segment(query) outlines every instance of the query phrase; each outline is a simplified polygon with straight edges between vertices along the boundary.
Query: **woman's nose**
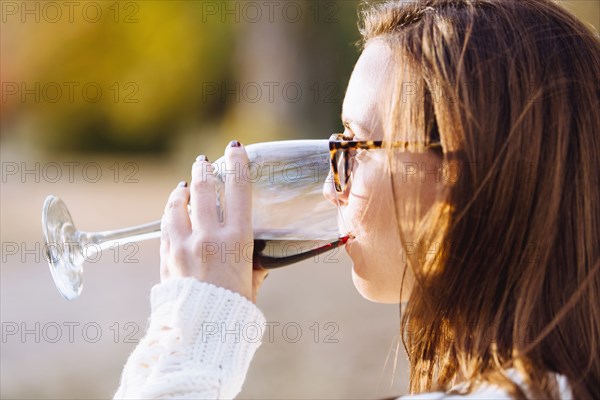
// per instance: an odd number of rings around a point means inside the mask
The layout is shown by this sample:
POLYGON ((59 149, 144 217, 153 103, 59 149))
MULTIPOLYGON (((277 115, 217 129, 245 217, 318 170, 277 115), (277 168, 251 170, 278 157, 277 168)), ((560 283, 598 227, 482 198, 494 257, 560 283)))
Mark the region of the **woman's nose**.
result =
POLYGON ((347 205, 348 195, 349 190, 345 189, 343 193, 337 193, 335 189, 334 181, 332 173, 330 172, 325 181, 323 188, 323 194, 326 199, 336 206, 338 206, 338 201, 340 206, 344 206, 347 205))

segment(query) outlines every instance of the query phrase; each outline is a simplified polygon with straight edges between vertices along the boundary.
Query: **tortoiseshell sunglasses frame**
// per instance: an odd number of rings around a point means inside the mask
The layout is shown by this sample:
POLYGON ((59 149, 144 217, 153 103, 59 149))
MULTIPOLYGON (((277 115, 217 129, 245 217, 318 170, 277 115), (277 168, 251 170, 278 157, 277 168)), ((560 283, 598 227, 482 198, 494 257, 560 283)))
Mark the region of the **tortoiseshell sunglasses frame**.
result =
MULTIPOLYGON (((360 149, 365 150, 380 149, 386 147, 395 149, 408 148, 410 143, 408 142, 397 142, 387 143, 383 141, 376 141, 362 140, 358 141, 345 139, 343 133, 332 134, 329 140, 329 144, 331 167, 333 175, 335 189, 337 193, 343 193, 346 189, 351 174, 348 172, 344 178, 344 184, 342 185, 339 174, 337 160, 337 154, 340 149, 346 151, 360 149)), ((437 142, 433 142, 425 145, 425 148, 436 148, 441 147, 441 143, 437 142)), ((349 170, 349 157, 345 157, 345 172, 349 170)))

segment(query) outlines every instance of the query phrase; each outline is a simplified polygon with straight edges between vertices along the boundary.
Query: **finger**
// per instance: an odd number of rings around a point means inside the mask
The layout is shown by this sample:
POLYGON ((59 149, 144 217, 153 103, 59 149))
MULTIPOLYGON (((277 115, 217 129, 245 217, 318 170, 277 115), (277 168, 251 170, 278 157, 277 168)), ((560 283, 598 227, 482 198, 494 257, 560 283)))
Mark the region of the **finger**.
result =
POLYGON ((181 241, 185 240, 191 233, 191 225, 187 206, 189 198, 189 190, 186 182, 181 182, 176 189, 172 191, 165 208, 163 225, 168 233, 170 240, 181 241))
POLYGON ((161 231, 160 254, 160 278, 162 282, 169 278, 169 273, 168 264, 170 245, 170 239, 166 228, 164 222, 165 222, 164 215, 161 221, 161 231))
POLYGON ((225 152, 226 168, 226 191, 227 197, 225 207, 225 212, 226 224, 233 225, 241 224, 245 227, 251 228, 251 210, 252 206, 251 183, 245 176, 244 172, 246 171, 249 161, 245 148, 238 141, 232 141, 227 148, 225 152))
POLYGON ((199 155, 192 168, 192 178, 190 196, 190 203, 192 211, 191 222, 193 230, 206 229, 214 228, 218 223, 216 204, 215 179, 213 174, 214 168, 204 155, 199 155))

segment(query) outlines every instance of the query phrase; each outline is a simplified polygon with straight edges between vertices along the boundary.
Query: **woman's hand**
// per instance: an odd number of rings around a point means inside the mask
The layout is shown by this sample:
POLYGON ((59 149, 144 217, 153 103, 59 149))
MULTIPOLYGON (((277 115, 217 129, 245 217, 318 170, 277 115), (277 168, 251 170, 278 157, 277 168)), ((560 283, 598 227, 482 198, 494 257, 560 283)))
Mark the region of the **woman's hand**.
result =
POLYGON ((215 184, 212 164, 203 156, 198 157, 192 168, 192 180, 189 189, 184 181, 170 194, 162 220, 162 234, 160 251, 161 261, 160 269, 161 281, 174 277, 193 277, 201 281, 220 286, 238 293, 255 302, 258 289, 269 272, 259 267, 253 269, 252 261, 253 244, 251 183, 242 174, 249 161, 245 149, 236 141, 232 141, 225 150, 226 169, 224 221, 221 223, 217 214, 215 184), (191 207, 191 216, 187 210, 188 201, 191 207))

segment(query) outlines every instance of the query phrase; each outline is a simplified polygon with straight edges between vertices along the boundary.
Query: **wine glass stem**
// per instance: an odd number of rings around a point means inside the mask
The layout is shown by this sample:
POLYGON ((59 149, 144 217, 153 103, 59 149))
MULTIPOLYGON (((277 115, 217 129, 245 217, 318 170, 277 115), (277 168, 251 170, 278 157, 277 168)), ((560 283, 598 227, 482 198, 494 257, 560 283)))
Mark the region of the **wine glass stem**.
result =
POLYGON ((86 232, 79 232, 81 246, 91 243, 97 245, 97 250, 104 250, 114 246, 119 246, 126 243, 137 242, 149 239, 158 238, 161 236, 161 221, 159 220, 145 224, 117 230, 90 233, 86 232))

